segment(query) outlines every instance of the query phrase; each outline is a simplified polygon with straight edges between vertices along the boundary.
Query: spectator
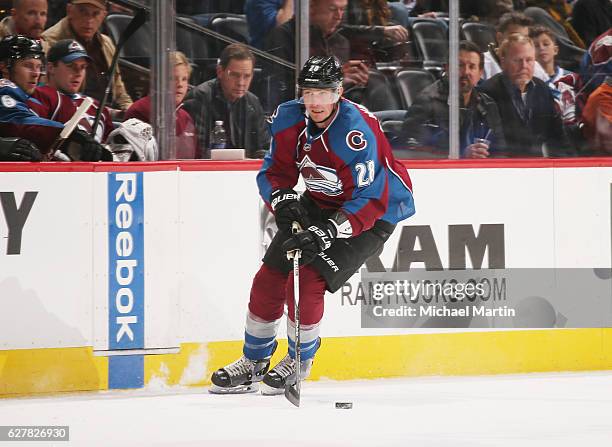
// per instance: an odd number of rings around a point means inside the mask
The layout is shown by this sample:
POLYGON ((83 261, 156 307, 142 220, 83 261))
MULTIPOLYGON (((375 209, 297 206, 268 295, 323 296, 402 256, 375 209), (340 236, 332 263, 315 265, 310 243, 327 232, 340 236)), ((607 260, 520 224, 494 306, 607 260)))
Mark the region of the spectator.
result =
POLYGON ((535 46, 530 38, 514 33, 500 46, 500 54, 503 71, 482 84, 481 90, 493 98, 496 102, 500 111, 508 155, 513 156, 550 156, 567 155, 568 145, 560 116, 557 110, 551 91, 542 80, 534 77, 535 57, 535 46))
POLYGON ((246 0, 244 8, 247 21, 251 45, 257 48, 263 49, 265 38, 274 27, 279 26, 291 19, 294 13, 294 0, 246 0))
POLYGON ((555 59, 559 52, 559 48, 557 44, 557 40, 553 31, 541 25, 537 25, 530 29, 529 36, 533 41, 536 49, 536 60, 542 67, 549 77, 546 82, 553 91, 554 89, 554 83, 562 77, 572 73, 556 64, 555 59))
POLYGON ((41 38, 47 19, 47 8, 48 10, 47 0, 13 0, 13 6, 10 11, 11 15, 4 18, 0 23, 0 38, 10 35, 23 35, 32 39, 40 40, 44 51, 48 51, 48 43, 41 38))
MULTIPOLYGON (((374 67, 377 60, 374 51, 374 46, 381 51, 392 52, 393 46, 407 41, 409 37, 408 30, 404 26, 390 22, 391 12, 386 0, 349 0, 347 12, 340 30, 342 34, 351 41, 351 58, 368 60, 370 66, 374 67)), ((396 60, 401 58, 399 54, 396 60)))
POLYGON ((576 113, 577 117, 581 117, 581 112, 589 96, 603 81, 608 74, 612 73, 612 28, 599 36, 593 41, 581 63, 579 75, 575 85, 576 97, 576 113))
POLYGON ((255 55, 244 45, 236 43, 228 46, 221 53, 216 70, 217 77, 199 85, 189 94, 185 102, 185 108, 191 115, 195 122, 200 144, 205 152, 203 158, 210 158, 209 150, 210 146, 209 135, 214 126, 215 121, 223 121, 225 130, 232 148, 244 148, 248 158, 263 158, 269 145, 270 137, 262 107, 258 98, 248 91, 254 74, 255 55))
POLYGON ((572 24, 585 43, 587 47, 601 34, 612 28, 612 2, 609 0, 577 0, 573 8, 572 19, 572 24))
POLYGON ((595 154, 612 155, 612 75, 608 75, 605 80, 589 97, 583 112, 583 133, 589 144, 589 149, 595 154))
POLYGON ((565 0, 527 0, 527 8, 522 12, 532 19, 534 23, 542 25, 552 30, 558 38, 567 44, 584 49, 585 43, 573 27, 570 21, 572 10, 572 6, 565 0))
POLYGON ((536 59, 550 77, 545 81, 552 93, 565 125, 572 125, 576 123, 575 108, 575 98, 574 83, 566 80, 576 78, 574 73, 564 69, 556 64, 555 58, 559 51, 555 34, 551 29, 538 25, 530 29, 530 36, 534 43, 536 51, 536 59))
MULTIPOLYGON (((198 143, 194 121, 187 111, 183 108, 183 102, 188 90, 189 80, 192 69, 187 57, 182 52, 174 52, 172 56, 174 68, 173 73, 173 77, 175 84, 176 126, 176 157, 179 159, 188 159, 201 158, 202 154, 198 143)), ((151 96, 146 96, 134 103, 126 113, 125 119, 136 118, 147 123, 151 123, 151 96)))
MULTIPOLYGON (((22 36, 6 36, 0 43, 0 67, 4 79, 0 79, 0 136, 26 138, 36 145, 47 161, 59 156, 55 143, 63 126, 60 122, 42 118, 29 105, 37 101, 30 96, 34 91, 38 83, 39 78, 44 69, 45 56, 42 47, 38 41, 22 36)), ((88 161, 113 160, 110 153, 82 131, 74 131, 69 138, 69 143, 73 143, 74 153, 81 160, 88 161)), ((71 160, 66 154, 60 154, 58 159, 71 160)))
MULTIPOLYGON (((338 31, 348 4, 348 0, 311 0, 310 5, 310 56, 334 56, 341 62, 344 76, 343 86, 347 96, 351 88, 364 89, 368 84, 370 75, 368 66, 360 60, 350 60, 350 41, 338 31)), ((296 28, 295 17, 284 24, 273 29, 266 41, 265 47, 267 51, 290 62, 295 62, 295 40, 296 28)), ((279 87, 285 94, 280 100, 287 100, 294 97, 295 92, 287 87, 286 84, 291 84, 292 80, 283 80, 284 84, 279 87)))
MULTIPOLYGON (((70 120, 86 96, 79 93, 85 77, 87 67, 91 60, 83 46, 73 39, 65 39, 57 42, 51 47, 48 53, 47 75, 48 79, 47 85, 37 87, 32 95, 39 102, 31 104, 32 109, 41 117, 64 123, 70 120)), ((108 135, 113 129, 113 124, 107 107, 96 130, 95 140, 99 142, 106 142, 108 135)), ((94 103, 78 126, 87 133, 91 133, 93 124, 99 105, 98 101, 94 99, 94 103)))
MULTIPOLYGON (((512 34, 519 34, 526 37, 529 35, 529 27, 533 25, 533 20, 519 12, 511 12, 503 15, 500 19, 497 27, 496 38, 498 46, 512 34)), ((494 48, 490 45, 488 50, 485 54, 485 63, 483 77, 485 80, 490 78, 498 73, 502 70, 499 63, 498 49, 494 48)), ((543 81, 547 81, 549 77, 539 63, 535 62, 534 75, 543 81)))
MULTIPOLYGON (((108 81, 107 74, 115 51, 115 47, 110 37, 98 32, 107 14, 107 2, 103 0, 71 0, 66 6, 67 16, 43 33, 43 37, 52 45, 59 40, 68 39, 75 39, 85 48, 92 62, 88 64, 84 91, 86 95, 99 99, 103 97, 108 81)), ((109 103, 118 108, 112 111, 113 119, 118 120, 121 116, 123 111, 127 110, 132 103, 123 83, 119 69, 116 70, 113 81, 113 86, 109 103)))
MULTIPOLYGON (((484 158, 504 149, 505 145, 501 120, 496 103, 488 96, 475 88, 482 74, 484 63, 483 55, 475 44, 463 40, 459 46, 459 79, 461 96, 460 121, 460 148, 462 157, 473 158, 484 158), (488 144, 484 141, 476 141, 475 139, 488 140, 488 144)), ((413 137, 418 143, 448 152, 449 144, 449 111, 448 98, 449 92, 448 79, 445 77, 426 88, 409 110, 401 132, 401 140, 406 141, 413 137)))

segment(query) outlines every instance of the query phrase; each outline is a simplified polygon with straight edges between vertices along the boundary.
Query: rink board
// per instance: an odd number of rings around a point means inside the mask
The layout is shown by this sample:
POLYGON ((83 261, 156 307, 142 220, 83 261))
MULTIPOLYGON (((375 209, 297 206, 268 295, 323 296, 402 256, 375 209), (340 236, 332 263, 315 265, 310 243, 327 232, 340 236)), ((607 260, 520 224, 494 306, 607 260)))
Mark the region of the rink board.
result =
MULTIPOLYGON (((270 223, 256 192, 255 175, 259 162, 167 162, 158 164, 106 164, 36 165, 5 164, 0 166, 0 272, 0 395, 138 387, 156 381, 172 385, 200 385, 209 383, 210 372, 240 355, 245 311, 251 280, 259 265, 270 223), (111 182, 130 177, 121 195, 111 182), (142 196, 132 198, 131 186, 137 187, 142 196)), ((417 214, 402 225, 429 227, 443 267, 449 267, 449 225, 504 225, 505 267, 524 268, 580 267, 610 269, 610 186, 612 182, 612 162, 604 158, 591 160, 476 162, 407 162, 414 183, 417 214)), ((612 368, 612 335, 607 327, 524 330, 491 328, 487 329, 362 328, 358 302, 339 293, 326 297, 326 314, 322 326, 323 346, 317 356, 312 378, 343 379, 457 374, 462 375, 546 371, 602 370, 612 368)), ((397 229, 379 259, 388 268, 397 256, 401 228, 397 229)), ((347 286, 357 288, 354 277, 347 286)))

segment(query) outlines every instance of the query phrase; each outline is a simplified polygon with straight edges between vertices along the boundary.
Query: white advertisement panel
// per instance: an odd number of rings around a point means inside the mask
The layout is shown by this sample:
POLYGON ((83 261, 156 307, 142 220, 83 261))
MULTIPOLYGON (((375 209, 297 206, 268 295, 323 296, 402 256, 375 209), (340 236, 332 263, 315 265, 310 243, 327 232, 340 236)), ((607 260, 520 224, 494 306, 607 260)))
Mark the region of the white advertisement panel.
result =
POLYGON ((91 173, 59 173, 0 173, 0 180, 0 318, 0 350, 87 346, 92 344, 92 295, 93 291, 92 238, 92 209, 97 199, 102 199, 103 191, 93 191, 91 173))
MULTIPOLYGON (((272 229, 271 219, 262 212, 255 179, 256 171, 163 171, 155 172, 80 172, 0 173, 0 349, 90 346, 97 350, 176 348, 182 342, 204 342, 242 339, 251 282, 260 264, 262 245, 272 229)), ((444 272, 452 268, 540 269, 571 268, 591 269, 597 279, 610 274, 610 203, 612 168, 547 168, 463 169, 411 169, 417 214, 397 227, 379 258, 373 259, 366 276, 381 269, 401 271, 439 265, 444 272), (478 254, 476 239, 486 242, 478 254)), ((476 321, 472 326, 443 329, 421 327, 391 328, 362 328, 361 307, 365 294, 360 288, 363 272, 358 273, 337 293, 327 296, 322 337, 498 329, 488 319, 476 321)), ((584 305, 584 293, 577 289, 574 294, 582 300, 564 302, 552 311, 559 328, 564 318, 573 315, 572 324, 588 325, 594 309, 584 305)), ((609 308, 596 308, 603 315, 611 314, 609 308)))

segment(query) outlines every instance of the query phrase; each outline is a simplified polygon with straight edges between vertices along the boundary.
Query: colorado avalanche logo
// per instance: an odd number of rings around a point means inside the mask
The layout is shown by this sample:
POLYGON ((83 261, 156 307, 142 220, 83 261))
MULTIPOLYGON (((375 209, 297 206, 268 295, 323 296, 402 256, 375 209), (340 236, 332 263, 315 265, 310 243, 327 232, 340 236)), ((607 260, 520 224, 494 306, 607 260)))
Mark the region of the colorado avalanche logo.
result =
POLYGON ((364 136, 363 132, 356 130, 352 130, 347 134, 346 138, 346 142, 349 148, 355 151, 361 151, 367 147, 367 141, 364 136))
POLYGON ((72 41, 69 45, 69 50, 74 52, 76 51, 85 52, 85 50, 83 46, 78 42, 76 41, 72 41))
POLYGON ((308 190, 314 192, 322 193, 329 196, 337 196, 343 193, 342 181, 338 177, 336 171, 327 167, 316 165, 307 155, 302 161, 297 164, 308 190))

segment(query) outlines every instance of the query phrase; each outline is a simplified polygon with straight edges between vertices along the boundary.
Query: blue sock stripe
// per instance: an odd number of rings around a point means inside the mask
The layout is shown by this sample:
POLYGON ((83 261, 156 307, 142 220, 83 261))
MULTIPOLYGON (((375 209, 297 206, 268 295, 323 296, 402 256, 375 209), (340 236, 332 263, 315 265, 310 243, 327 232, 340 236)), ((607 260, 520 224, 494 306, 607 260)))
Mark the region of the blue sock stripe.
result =
MULTIPOLYGON (((306 343, 300 343, 301 351, 301 360, 307 360, 314 357, 315 354, 318 349, 319 345, 318 339, 314 340, 314 341, 306 343)), ((295 358, 295 343, 292 339, 288 339, 289 350, 289 354, 291 358, 295 358)))
POLYGON ((246 331, 245 331, 244 335, 245 343, 248 343, 254 345, 266 345, 275 340, 275 336, 267 337, 261 338, 263 337, 257 337, 250 334, 246 331))
POLYGON ((245 339, 243 349, 243 354, 248 358, 254 360, 262 359, 272 355, 276 342, 275 337, 259 338, 245 332, 245 339))

